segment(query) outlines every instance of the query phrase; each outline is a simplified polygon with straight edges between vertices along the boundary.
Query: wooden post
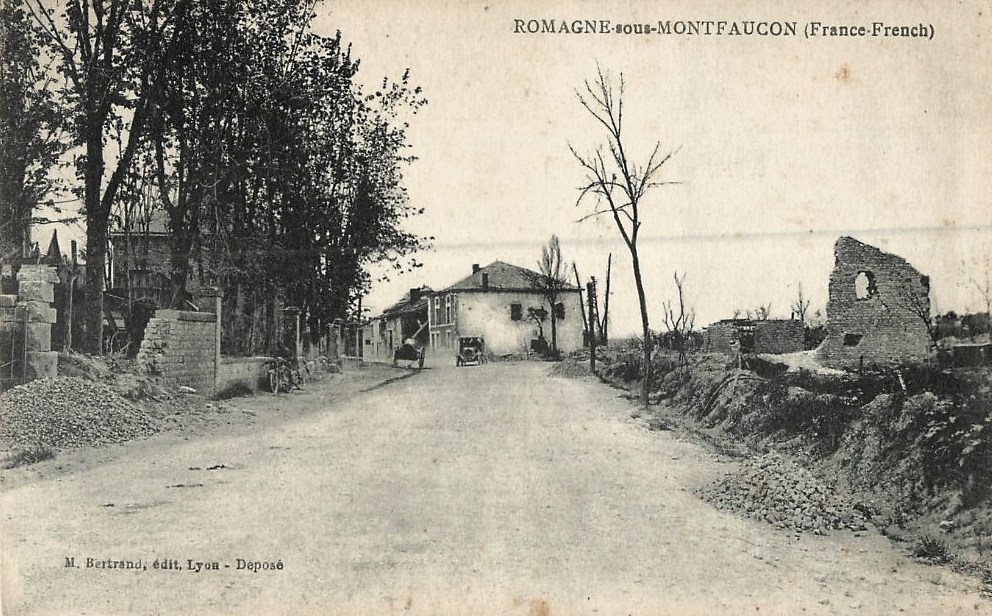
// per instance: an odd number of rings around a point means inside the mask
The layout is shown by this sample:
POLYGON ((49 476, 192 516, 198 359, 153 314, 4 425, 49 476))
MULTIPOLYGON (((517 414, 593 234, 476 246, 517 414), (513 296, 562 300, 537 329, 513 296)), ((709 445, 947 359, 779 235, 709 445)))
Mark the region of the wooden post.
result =
MULTIPOLYGON (((582 294, 582 286, 577 267, 573 261, 573 270, 576 280, 576 284, 579 290, 580 310, 581 310, 582 320, 584 328, 588 328, 589 321, 587 318, 585 308, 585 301, 582 294)), ((591 337, 591 332, 587 330, 585 333, 588 341, 591 337)))
POLYGON ((604 308, 600 326, 601 340, 605 345, 608 341, 608 320, 609 308, 610 290, 611 272, 612 252, 608 256, 606 284, 604 296, 604 308))
POLYGON ((590 369, 591 373, 595 374, 596 355, 595 356, 596 335, 594 304, 596 294, 595 283, 595 278, 591 278, 590 282, 587 285, 587 299, 589 303, 588 315, 589 321, 588 325, 589 337, 590 361, 590 369))

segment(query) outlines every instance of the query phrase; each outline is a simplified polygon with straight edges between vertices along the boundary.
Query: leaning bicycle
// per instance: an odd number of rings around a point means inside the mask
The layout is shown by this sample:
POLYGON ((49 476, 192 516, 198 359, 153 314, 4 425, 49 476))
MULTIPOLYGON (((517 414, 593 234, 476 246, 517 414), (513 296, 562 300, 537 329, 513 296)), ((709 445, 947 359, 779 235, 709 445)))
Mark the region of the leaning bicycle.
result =
POLYGON ((289 393, 292 389, 297 388, 302 389, 301 380, 298 375, 298 371, 294 369, 291 361, 285 358, 277 357, 266 362, 268 388, 270 392, 275 394, 284 393, 289 393))

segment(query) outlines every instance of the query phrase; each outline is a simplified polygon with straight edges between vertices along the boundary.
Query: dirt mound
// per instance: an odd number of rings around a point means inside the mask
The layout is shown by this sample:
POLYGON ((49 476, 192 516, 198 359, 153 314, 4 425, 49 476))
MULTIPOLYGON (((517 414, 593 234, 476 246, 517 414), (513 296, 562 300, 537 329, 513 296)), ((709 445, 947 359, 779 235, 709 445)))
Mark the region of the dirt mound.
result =
POLYGON ((866 529, 864 516, 831 489, 817 480, 811 473, 779 455, 768 454, 744 465, 739 472, 731 474, 700 491, 699 495, 719 509, 729 510, 744 516, 765 521, 778 527, 824 535, 831 530, 862 530, 866 529))
POLYGON ((158 424, 141 409, 121 396, 110 386, 78 377, 57 377, 40 379, 12 388, 0 395, 0 445, 9 450, 39 446, 59 449, 124 441, 158 431, 158 424))
POLYGON ((581 363, 573 359, 569 358, 555 364, 550 371, 550 375, 568 378, 576 378, 590 375, 588 363, 581 363))

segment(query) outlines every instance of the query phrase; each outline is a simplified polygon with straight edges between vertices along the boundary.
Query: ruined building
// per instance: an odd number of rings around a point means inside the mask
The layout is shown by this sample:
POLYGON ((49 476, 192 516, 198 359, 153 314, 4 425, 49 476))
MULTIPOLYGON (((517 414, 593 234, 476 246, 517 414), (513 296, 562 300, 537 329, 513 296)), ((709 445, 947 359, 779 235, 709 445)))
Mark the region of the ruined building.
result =
POLYGON ((741 319, 724 319, 706 327, 704 331, 704 347, 708 352, 730 354, 737 353, 782 354, 795 352, 804 350, 804 327, 801 321, 793 319, 771 319, 763 320, 741 319))
POLYGON ((822 362, 829 367, 853 369, 864 367, 878 367, 923 361, 928 358, 931 346, 927 324, 930 318, 929 279, 903 259, 848 237, 840 237, 835 244, 835 264, 829 284, 826 337, 819 350, 822 362))

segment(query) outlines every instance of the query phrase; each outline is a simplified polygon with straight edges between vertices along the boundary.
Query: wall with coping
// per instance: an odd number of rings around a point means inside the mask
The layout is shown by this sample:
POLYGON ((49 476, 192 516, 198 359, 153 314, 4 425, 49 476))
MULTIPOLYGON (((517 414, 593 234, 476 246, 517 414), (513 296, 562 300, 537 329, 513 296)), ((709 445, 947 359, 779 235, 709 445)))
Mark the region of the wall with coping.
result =
POLYGON ((237 386, 242 386, 254 393, 260 390, 266 390, 268 381, 268 368, 265 364, 273 358, 264 356, 257 356, 253 357, 226 357, 222 358, 218 367, 216 393, 221 393, 237 386))

